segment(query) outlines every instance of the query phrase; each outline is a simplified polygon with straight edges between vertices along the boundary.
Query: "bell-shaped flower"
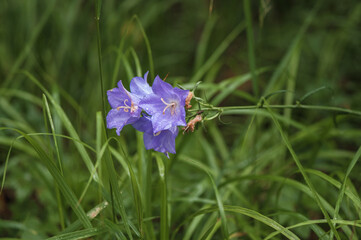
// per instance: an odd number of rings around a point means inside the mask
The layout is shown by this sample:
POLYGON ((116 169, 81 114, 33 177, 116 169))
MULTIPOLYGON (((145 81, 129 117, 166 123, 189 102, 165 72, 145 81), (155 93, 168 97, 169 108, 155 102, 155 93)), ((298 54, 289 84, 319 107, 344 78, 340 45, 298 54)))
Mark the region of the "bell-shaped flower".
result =
POLYGON ((125 125, 135 123, 140 117, 141 109, 138 105, 140 100, 138 96, 127 91, 124 87, 121 80, 118 83, 118 87, 107 91, 108 99, 109 103, 112 108, 109 112, 106 118, 107 124, 107 128, 116 128, 116 132, 119 136, 121 130, 125 125))
POLYGON ((187 90, 182 90, 178 88, 173 88, 170 84, 163 81, 158 75, 153 82, 152 88, 153 94, 148 94, 140 101, 139 106, 144 110, 151 116, 151 120, 153 128, 153 135, 164 130, 171 129, 178 126, 186 126, 185 115, 185 101, 188 95, 189 91, 187 90))
POLYGON ((135 129, 139 131, 144 132, 143 137, 145 147, 147 150, 152 149, 159 152, 164 153, 169 159, 169 153, 176 154, 175 145, 175 140, 178 134, 178 127, 171 127, 170 129, 164 130, 154 133, 153 128, 152 122, 148 116, 143 116, 136 122, 132 125, 135 129))

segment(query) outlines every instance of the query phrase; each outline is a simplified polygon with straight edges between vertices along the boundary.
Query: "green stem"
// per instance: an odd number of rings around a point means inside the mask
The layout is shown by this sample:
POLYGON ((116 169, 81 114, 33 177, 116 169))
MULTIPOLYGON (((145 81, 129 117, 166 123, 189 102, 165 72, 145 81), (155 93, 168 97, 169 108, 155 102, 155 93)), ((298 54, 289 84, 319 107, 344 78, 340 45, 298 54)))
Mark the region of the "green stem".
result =
POLYGON ((244 10, 246 22, 247 30, 248 54, 251 71, 252 78, 253 92, 256 97, 258 97, 259 93, 258 88, 258 84, 256 72, 256 62, 255 58, 254 41, 253 33, 252 20, 251 7, 250 0, 244 0, 244 10))
MULTIPOLYGON (((354 115, 359 116, 361 116, 361 111, 330 106, 314 105, 307 105, 296 104, 292 105, 268 105, 268 108, 273 109, 306 109, 315 110, 328 111, 354 115)), ((260 109, 265 109, 266 108, 262 105, 251 105, 247 106, 239 106, 219 107, 215 107, 211 106, 201 109, 203 111, 214 111, 225 112, 233 110, 260 109)), ((188 111, 191 112, 197 112, 200 110, 198 109, 192 109, 188 111)))
POLYGON ((106 107, 104 93, 104 84, 103 77, 102 60, 101 47, 100 30, 99 23, 100 19, 100 15, 101 1, 99 0, 95 2, 96 4, 96 14, 95 21, 96 19, 97 38, 97 43, 98 55, 99 71, 99 75, 101 86, 102 107, 103 113, 105 117, 106 115, 106 107))

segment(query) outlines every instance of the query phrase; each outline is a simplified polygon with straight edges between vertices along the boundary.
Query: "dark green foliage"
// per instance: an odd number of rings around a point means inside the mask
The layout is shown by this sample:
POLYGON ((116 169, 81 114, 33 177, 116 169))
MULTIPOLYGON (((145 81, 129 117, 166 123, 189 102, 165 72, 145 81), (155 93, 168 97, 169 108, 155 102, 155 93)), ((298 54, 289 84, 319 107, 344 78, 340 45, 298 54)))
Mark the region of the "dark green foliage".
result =
MULTIPOLYGON (((354 0, 336 1, 241 0, 217 1, 170 0, 44 1, 1 0, 0 5, 0 174, 2 180, 0 199, 0 239, 186 239, 359 239, 361 235, 361 167, 359 159, 361 154, 361 43, 361 2, 354 0), (203 118, 213 120, 198 124, 195 133, 180 134, 177 139, 177 154, 168 159, 144 148, 141 134, 127 125, 118 137, 114 131, 105 129, 103 112, 109 111, 105 91, 114 87, 120 78, 127 87, 132 77, 141 76, 150 69, 149 83, 158 74, 172 84, 191 89, 200 81, 195 94, 211 105, 202 105, 203 118)), ((199 105, 193 100, 190 115, 197 114, 199 105)))

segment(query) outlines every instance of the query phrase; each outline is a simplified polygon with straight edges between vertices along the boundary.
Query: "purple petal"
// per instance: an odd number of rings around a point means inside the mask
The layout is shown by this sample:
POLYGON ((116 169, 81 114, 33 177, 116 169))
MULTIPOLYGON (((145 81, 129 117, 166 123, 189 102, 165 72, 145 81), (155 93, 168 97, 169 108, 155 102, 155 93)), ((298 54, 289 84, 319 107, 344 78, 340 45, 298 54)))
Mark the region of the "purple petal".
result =
POLYGON ((163 97, 164 98, 169 98, 173 92, 173 88, 171 84, 165 82, 157 75, 153 83, 152 88, 153 92, 158 95, 163 97))
POLYGON ((121 79, 118 83, 119 88, 114 88, 110 90, 107 91, 108 99, 109 103, 112 108, 116 108, 116 107, 124 105, 124 101, 127 100, 130 102, 130 99, 129 92, 123 87, 121 79))
POLYGON ((160 96, 153 94, 147 96, 140 101, 139 106, 149 114, 152 115, 163 111, 166 106, 162 101, 160 96))
MULTIPOLYGON (((152 115, 151 120, 152 120, 153 128, 153 132, 154 134, 164 130, 166 130, 176 126, 182 125, 183 122, 179 122, 179 121, 174 119, 170 114, 157 113, 157 114, 152 115), (180 123, 182 124, 179 124, 180 123)), ((184 126, 186 125, 185 123, 184 126)))
POLYGON ((119 110, 115 109, 111 109, 108 114, 106 118, 107 124, 107 128, 112 129, 112 128, 116 128, 117 129, 116 132, 119 136, 120 134, 120 132, 131 116, 131 113, 129 112, 125 112, 121 109, 119 110))
POLYGON ((132 125, 136 130, 150 134, 153 134, 153 130, 152 123, 149 118, 150 117, 144 116, 142 117, 141 117, 134 123, 132 125))
POLYGON ((176 93, 179 96, 180 100, 180 104, 183 108, 185 105, 185 101, 189 93, 189 90, 183 90, 178 88, 174 88, 175 95, 176 93))
POLYGON ((175 139, 178 133, 178 127, 177 129, 176 127, 171 130, 167 130, 163 131, 158 134, 151 134, 145 133, 143 137, 144 139, 144 143, 147 150, 152 149, 156 151, 164 153, 167 157, 169 157, 168 152, 171 153, 175 154, 176 153, 175 146, 175 139))
POLYGON ((130 87, 132 94, 136 94, 140 99, 143 98, 143 97, 153 93, 152 89, 147 82, 147 78, 149 71, 146 74, 145 72, 144 78, 139 77, 135 77, 131 80, 130 87))

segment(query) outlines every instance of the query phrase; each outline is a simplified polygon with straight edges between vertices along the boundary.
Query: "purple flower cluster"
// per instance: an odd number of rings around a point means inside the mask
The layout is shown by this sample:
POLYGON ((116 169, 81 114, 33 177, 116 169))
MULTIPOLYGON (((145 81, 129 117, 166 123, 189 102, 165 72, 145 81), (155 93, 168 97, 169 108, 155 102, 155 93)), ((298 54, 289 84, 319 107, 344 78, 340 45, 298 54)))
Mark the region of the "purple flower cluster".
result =
POLYGON ((130 87, 130 92, 125 89, 121 81, 118 82, 118 87, 107 91, 108 100, 112 108, 107 115, 107 128, 115 128, 118 135, 124 126, 130 124, 136 129, 144 133, 143 138, 145 146, 147 150, 152 149, 165 154, 169 157, 168 153, 176 154, 175 147, 175 139, 178 134, 178 126, 186 126, 185 115, 185 104, 189 91, 177 88, 173 88, 170 84, 165 82, 157 76, 154 81, 152 87, 147 83, 148 71, 143 78, 139 77, 135 77, 131 80, 130 87))

